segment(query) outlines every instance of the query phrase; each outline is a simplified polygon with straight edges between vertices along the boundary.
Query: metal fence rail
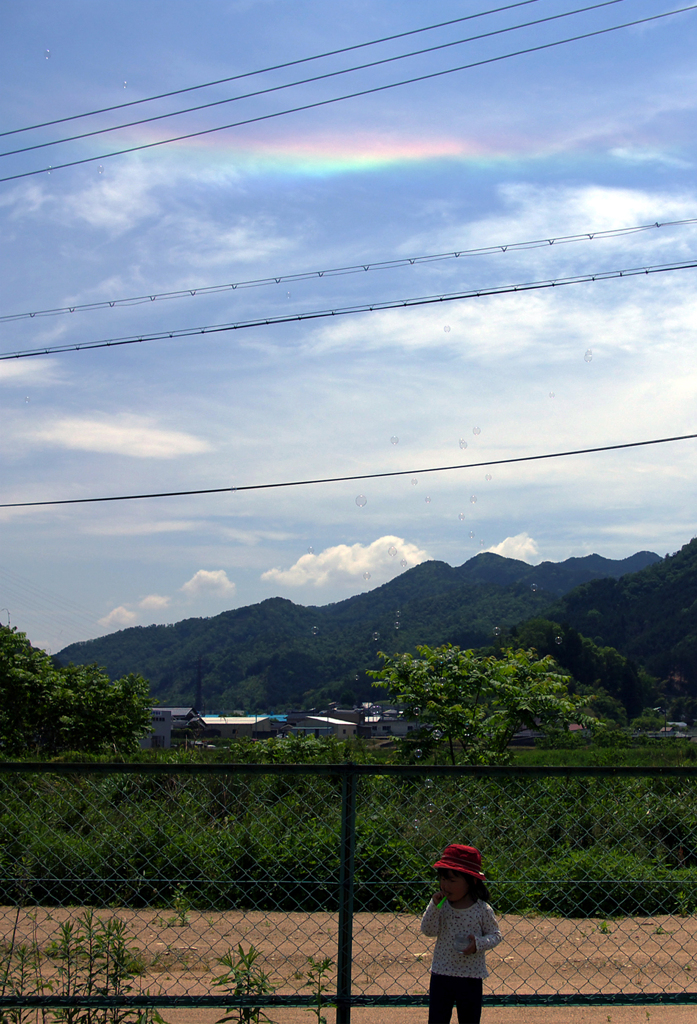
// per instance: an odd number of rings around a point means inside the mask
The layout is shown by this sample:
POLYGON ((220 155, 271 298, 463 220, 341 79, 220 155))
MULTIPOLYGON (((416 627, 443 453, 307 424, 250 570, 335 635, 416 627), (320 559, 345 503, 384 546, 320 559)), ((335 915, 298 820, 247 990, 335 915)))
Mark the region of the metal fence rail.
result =
POLYGON ((433 941, 419 934, 420 915, 434 891, 433 860, 450 841, 480 847, 505 941, 488 955, 487 1005, 532 1005, 685 1003, 697 1001, 697 768, 537 769, 362 765, 78 764, 0 764, 0 1018, 23 1024, 34 1010, 47 1022, 74 1020, 134 1022, 149 1020, 155 1007, 336 1005, 338 1024, 349 1024, 351 1006, 425 1006, 433 941), (321 962, 321 989, 310 984, 321 962), (257 955, 252 966, 241 964, 252 948, 257 955))

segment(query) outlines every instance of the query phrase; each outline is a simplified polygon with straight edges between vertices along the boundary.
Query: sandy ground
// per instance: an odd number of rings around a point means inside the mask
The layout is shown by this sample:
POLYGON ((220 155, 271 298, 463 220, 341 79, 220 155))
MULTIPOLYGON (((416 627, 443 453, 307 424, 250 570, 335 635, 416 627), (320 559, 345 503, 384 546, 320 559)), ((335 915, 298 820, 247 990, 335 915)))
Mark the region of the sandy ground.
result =
MULTIPOLYGON (((630 918, 615 920, 501 917, 504 941, 487 955, 490 973, 484 992, 504 994, 593 993, 640 993, 697 991, 697 920, 693 917, 630 918)), ((264 912, 188 913, 185 921, 168 911, 98 910, 100 919, 117 916, 126 924, 132 947, 140 951, 144 972, 133 980, 133 991, 168 994, 212 994, 211 979, 222 970, 216 960, 231 948, 254 946, 260 953, 258 962, 268 974, 277 994, 309 993, 304 985, 308 957, 336 959, 337 915, 264 912)), ((355 994, 425 994, 433 942, 420 934, 418 917, 396 914, 357 914, 354 929, 353 986, 355 994)), ((647 1007, 487 1008, 484 1018, 490 1024, 552 1024, 560 1020, 572 1024, 630 1024, 681 1024, 695 1020, 695 1007, 647 1007)), ((84 908, 47 909, 39 907, 22 909, 16 923, 15 944, 36 942, 45 952, 63 922, 83 915, 84 908)), ((414 1024, 427 1020, 426 1008, 402 1009, 353 1009, 352 1024, 414 1024)), ((164 1017, 173 1024, 212 1024, 223 1014, 215 1010, 165 1010, 164 1017)), ((269 1017, 280 1024, 311 1023, 316 1019, 300 1008, 269 1009, 269 1017)), ((15 929, 15 908, 0 908, 0 940, 7 949, 15 929)), ((328 991, 335 989, 334 970, 327 975, 328 991)), ((46 960, 46 977, 56 969, 46 960)), ((328 1009, 326 1016, 331 1023, 336 1012, 328 1009)))

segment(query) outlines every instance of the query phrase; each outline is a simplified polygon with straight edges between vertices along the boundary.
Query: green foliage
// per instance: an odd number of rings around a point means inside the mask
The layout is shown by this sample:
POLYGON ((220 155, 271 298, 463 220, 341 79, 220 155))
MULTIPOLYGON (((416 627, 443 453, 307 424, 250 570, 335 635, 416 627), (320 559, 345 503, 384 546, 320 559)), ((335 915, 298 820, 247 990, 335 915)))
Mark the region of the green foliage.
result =
POLYGON ((456 763, 456 744, 461 751, 464 762, 472 764, 499 763, 504 759, 510 739, 520 728, 564 727, 573 722, 589 726, 596 721, 582 711, 583 701, 568 694, 568 677, 561 673, 551 657, 538 658, 534 651, 506 649, 498 657, 483 656, 472 650, 463 651, 450 645, 434 649, 422 644, 418 648, 419 658, 406 654, 392 658, 382 654, 386 666, 381 671, 371 673, 393 701, 403 704, 408 716, 417 718, 422 725, 416 741, 431 748, 446 743, 452 763, 456 763))
MULTIPOLYGON (((256 962, 260 954, 252 944, 246 952, 240 942, 236 952, 231 949, 222 957, 217 959, 217 963, 225 968, 225 972, 216 978, 213 984, 224 988, 227 994, 238 997, 243 996, 255 996, 271 994, 274 990, 266 973, 256 962)), ((219 1019, 215 1024, 224 1024, 229 1021, 241 1024, 274 1024, 259 1006, 233 1006, 226 1009, 226 1015, 219 1019)))
POLYGON ((330 957, 317 960, 309 955, 308 960, 309 969, 306 975, 306 981, 302 987, 310 987, 316 1004, 308 1012, 316 1016, 317 1024, 327 1024, 327 1018, 323 1015, 322 1010, 333 1005, 325 1002, 323 996, 329 987, 325 981, 325 975, 330 971, 334 964, 330 957))
MULTIPOLYGON (((124 922, 117 917, 103 919, 89 909, 72 921, 65 921, 60 924, 57 937, 44 950, 40 949, 35 928, 31 943, 15 944, 14 933, 9 947, 0 960, 0 974, 3 995, 14 996, 39 995, 49 993, 62 997, 107 996, 123 996, 132 991, 131 981, 145 970, 140 950, 133 944, 124 922)), ((166 1024, 156 1010, 82 1007, 74 1006, 65 1008, 49 1008, 43 1012, 43 1024, 166 1024)), ((34 1010, 17 1007, 0 1011, 0 1024, 26 1024, 34 1015, 34 1010)))
POLYGON ((139 739, 151 725, 151 700, 146 680, 131 673, 112 683, 96 665, 56 667, 51 658, 42 651, 32 647, 24 634, 8 628, 0 628, 0 753, 6 757, 21 757, 31 752, 43 755, 53 755, 63 750, 97 753, 108 750, 121 755, 137 748, 139 739))
POLYGON ((644 708, 643 713, 632 720, 631 727, 633 730, 647 732, 657 732, 664 728, 665 721, 664 716, 657 713, 651 708, 644 708))

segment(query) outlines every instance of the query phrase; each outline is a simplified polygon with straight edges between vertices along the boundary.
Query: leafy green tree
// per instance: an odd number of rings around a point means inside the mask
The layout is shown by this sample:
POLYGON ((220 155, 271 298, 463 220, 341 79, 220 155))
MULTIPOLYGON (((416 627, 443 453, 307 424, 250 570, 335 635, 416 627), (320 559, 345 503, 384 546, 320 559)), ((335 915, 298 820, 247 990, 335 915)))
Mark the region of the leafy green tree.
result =
POLYGON ((95 665, 57 667, 46 653, 31 646, 24 633, 3 627, 0 631, 0 753, 6 757, 23 756, 34 751, 44 754, 54 754, 66 749, 96 754, 108 751, 126 753, 137 748, 139 739, 150 728, 152 703, 147 682, 140 676, 129 674, 112 683, 104 672, 95 665))
POLYGON ((644 708, 642 714, 633 719, 630 724, 632 729, 636 731, 651 732, 657 732, 664 728, 665 722, 664 715, 658 713, 651 708, 644 708))
POLYGON ((386 689, 391 700, 404 705, 405 714, 420 721, 419 742, 429 750, 441 743, 447 743, 452 764, 456 764, 456 745, 460 747, 465 762, 473 764, 500 762, 506 757, 506 749, 513 735, 522 727, 566 728, 572 721, 589 727, 597 721, 581 711, 584 699, 569 695, 567 687, 569 677, 563 674, 550 656, 539 658, 534 650, 502 650, 498 656, 483 656, 472 650, 461 650, 448 644, 434 649, 424 645, 417 647, 418 658, 406 653, 393 658, 381 653, 385 664, 382 670, 370 673, 376 680, 375 685, 386 689))

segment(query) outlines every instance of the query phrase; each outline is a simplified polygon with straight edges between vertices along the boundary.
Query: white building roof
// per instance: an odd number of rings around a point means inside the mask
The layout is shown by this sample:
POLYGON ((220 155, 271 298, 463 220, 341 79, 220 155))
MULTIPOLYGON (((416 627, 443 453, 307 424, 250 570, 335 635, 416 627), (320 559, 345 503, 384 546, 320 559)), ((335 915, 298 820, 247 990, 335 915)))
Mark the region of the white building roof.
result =
POLYGON ((214 726, 217 725, 253 725, 270 721, 270 716, 211 716, 205 715, 202 720, 208 725, 214 726))

